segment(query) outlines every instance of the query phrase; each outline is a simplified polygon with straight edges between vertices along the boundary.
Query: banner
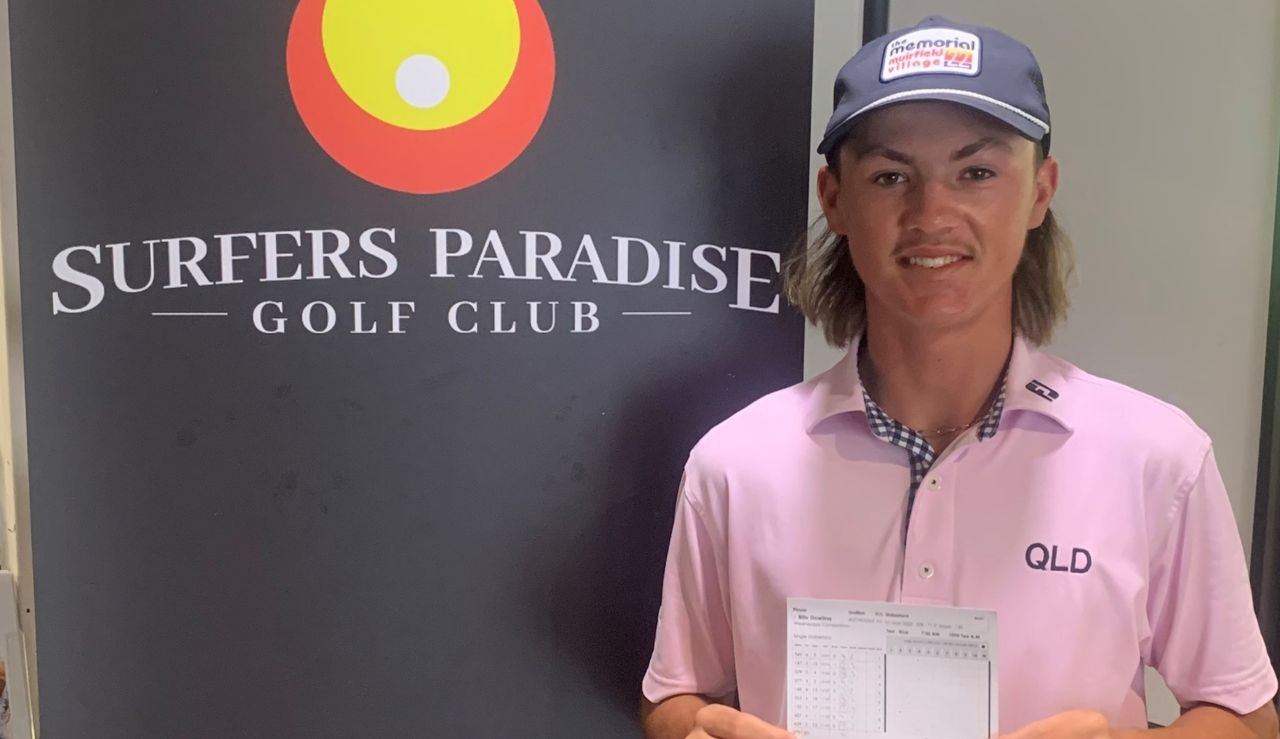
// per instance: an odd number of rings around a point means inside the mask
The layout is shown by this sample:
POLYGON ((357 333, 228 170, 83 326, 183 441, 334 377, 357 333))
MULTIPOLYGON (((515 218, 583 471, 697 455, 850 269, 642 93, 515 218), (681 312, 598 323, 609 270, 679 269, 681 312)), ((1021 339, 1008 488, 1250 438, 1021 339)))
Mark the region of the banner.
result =
POLYGON ((758 396, 801 379, 803 323, 779 299, 779 252, 805 228, 813 3, 766 0, 571 3, 567 0, 173 2, 9 2, 30 483, 39 707, 44 738, 631 736, 652 634, 676 488, 688 448, 712 425, 758 396))

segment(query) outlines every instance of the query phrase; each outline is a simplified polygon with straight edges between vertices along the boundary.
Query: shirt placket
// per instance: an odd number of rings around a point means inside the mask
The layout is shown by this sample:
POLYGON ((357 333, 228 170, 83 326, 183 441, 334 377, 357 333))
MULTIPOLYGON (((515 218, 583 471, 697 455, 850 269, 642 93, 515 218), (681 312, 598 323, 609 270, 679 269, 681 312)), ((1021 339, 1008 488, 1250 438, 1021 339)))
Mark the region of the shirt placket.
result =
POLYGON ((932 464, 923 473, 914 493, 914 501, 908 513, 901 560, 900 595, 904 603, 949 604, 955 570, 954 561, 955 504, 954 488, 956 467, 954 454, 947 454, 945 459, 931 460, 932 464))
POLYGON ((993 406, 978 427, 965 433, 939 459, 924 438, 885 414, 869 397, 865 397, 868 421, 875 436, 907 451, 911 470, 911 476, 904 519, 898 590, 902 602, 929 604, 950 604, 955 572, 955 553, 956 488, 958 473, 956 452, 967 444, 991 438, 995 434, 1003 408, 1004 393, 1003 386, 993 406))

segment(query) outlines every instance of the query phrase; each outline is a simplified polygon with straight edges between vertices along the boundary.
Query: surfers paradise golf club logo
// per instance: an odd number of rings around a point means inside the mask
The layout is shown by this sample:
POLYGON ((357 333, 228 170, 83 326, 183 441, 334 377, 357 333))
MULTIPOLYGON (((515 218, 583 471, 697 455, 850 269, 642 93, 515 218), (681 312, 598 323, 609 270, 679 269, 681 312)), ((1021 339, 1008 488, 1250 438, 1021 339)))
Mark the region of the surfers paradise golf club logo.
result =
POLYGON ((336 161, 357 176, 387 188, 410 193, 429 194, 459 190, 488 179, 512 163, 532 141, 547 114, 555 79, 555 55, 548 21, 536 0, 301 0, 289 31, 287 54, 288 79, 296 108, 316 142, 336 161))
MULTIPOLYGON (((325 213, 326 222, 261 231, 228 225, 194 234, 124 241, 116 237, 61 246, 53 252, 53 315, 88 314, 109 301, 129 301, 148 293, 138 308, 161 320, 241 319, 263 334, 406 334, 425 320, 457 334, 595 333, 615 322, 620 327, 643 316, 688 316, 707 303, 693 294, 724 295, 730 309, 778 314, 779 253, 711 242, 704 237, 673 240, 667 234, 557 233, 529 224, 463 228, 449 223, 364 224, 343 227, 340 214, 325 213), (624 307, 600 304, 572 290, 584 283, 619 286, 631 292, 624 307), (232 299, 219 286, 298 281, 268 298, 232 299), (476 293, 432 289, 434 281, 455 279, 476 293), (535 295, 511 281, 544 282, 535 295), (350 281, 367 284, 367 292, 339 286, 350 281), (432 315, 419 315, 419 303, 430 306, 432 315), (396 280, 403 263, 415 265, 396 280)), ((495 176, 516 161, 537 136, 552 102, 557 60, 548 19, 537 0, 300 0, 282 43, 290 95, 309 134, 327 155, 356 177, 395 193, 432 197, 465 190, 495 176)))

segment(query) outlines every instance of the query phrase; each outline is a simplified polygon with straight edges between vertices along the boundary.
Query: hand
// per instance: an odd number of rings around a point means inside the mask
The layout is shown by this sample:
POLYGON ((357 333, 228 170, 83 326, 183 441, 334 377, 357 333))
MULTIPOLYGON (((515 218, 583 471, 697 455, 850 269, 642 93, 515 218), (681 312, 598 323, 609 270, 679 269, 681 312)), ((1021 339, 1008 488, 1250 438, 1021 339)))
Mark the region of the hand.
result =
POLYGON ((768 723, 757 717, 720 704, 713 704, 700 709, 695 716, 695 728, 686 739, 798 739, 795 735, 768 723))
POLYGON ((1080 710, 1065 712, 1030 724, 1011 734, 1004 735, 1001 739, 1117 739, 1106 717, 1097 712, 1080 710))

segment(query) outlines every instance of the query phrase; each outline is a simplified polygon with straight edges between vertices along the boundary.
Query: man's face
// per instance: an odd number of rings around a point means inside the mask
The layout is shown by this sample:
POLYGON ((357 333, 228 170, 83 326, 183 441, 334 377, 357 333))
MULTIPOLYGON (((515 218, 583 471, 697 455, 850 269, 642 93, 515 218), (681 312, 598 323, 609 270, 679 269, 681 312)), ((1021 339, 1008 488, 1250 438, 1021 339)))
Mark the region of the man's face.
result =
POLYGON ((1010 321, 1013 277, 1029 231, 1041 224, 1057 186, 1057 162, 1050 158, 1036 167, 1036 145, 992 118, 964 106, 932 101, 896 105, 868 114, 839 152, 839 175, 825 168, 819 172, 819 194, 831 231, 847 237, 854 265, 866 286, 868 319, 904 323, 926 330, 958 327, 984 321, 1010 321))

